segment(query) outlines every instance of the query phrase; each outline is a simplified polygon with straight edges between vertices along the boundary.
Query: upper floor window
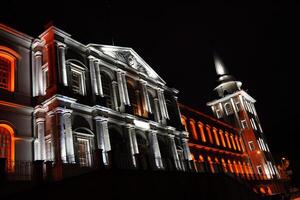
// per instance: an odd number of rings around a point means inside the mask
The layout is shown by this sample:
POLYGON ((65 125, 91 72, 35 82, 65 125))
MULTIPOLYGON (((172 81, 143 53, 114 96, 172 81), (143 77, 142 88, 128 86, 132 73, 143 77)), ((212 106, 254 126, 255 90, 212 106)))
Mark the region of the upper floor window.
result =
POLYGON ((0 88, 12 92, 15 90, 15 72, 16 58, 18 58, 19 57, 17 53, 12 50, 2 46, 0 46, 0 88))
POLYGON ((248 144, 249 144, 249 148, 251 151, 255 150, 255 147, 253 141, 249 141, 248 144))
POLYGON ((226 114, 229 115, 233 113, 233 109, 230 103, 225 103, 225 106, 224 104, 226 114))
POLYGON ((75 94, 86 95, 86 88, 85 73, 86 69, 83 67, 73 63, 69 62, 68 64, 70 72, 69 77, 72 89, 75 94))
POLYGON ((257 127, 254 119, 252 118, 251 117, 250 122, 251 124, 253 129, 256 130, 257 130, 257 127))
POLYGON ((102 85, 103 95, 105 99, 106 108, 107 107, 112 108, 113 106, 113 90, 112 86, 113 87, 111 78, 105 73, 104 74, 101 70, 101 81, 102 85))
POLYGON ((218 119, 222 117, 221 110, 220 109, 216 109, 216 115, 218 119))
POLYGON ((239 100, 236 100, 235 103, 237 112, 238 111, 242 110, 241 109, 241 105, 239 100))
POLYGON ((241 120, 241 124, 243 129, 246 129, 248 126, 246 120, 241 120))
POLYGON ((258 174, 263 174, 263 170, 261 165, 258 165, 257 168, 258 174))

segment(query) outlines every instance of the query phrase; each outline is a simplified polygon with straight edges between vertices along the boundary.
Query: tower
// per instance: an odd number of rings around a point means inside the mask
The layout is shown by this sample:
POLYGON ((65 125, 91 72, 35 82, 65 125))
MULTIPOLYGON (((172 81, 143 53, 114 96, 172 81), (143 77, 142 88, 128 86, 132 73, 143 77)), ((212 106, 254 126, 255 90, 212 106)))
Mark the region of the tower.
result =
POLYGON ((240 133, 244 141, 246 152, 249 156, 250 161, 254 172, 257 176, 258 179, 272 179, 279 178, 279 174, 272 157, 271 153, 267 144, 265 138, 254 104, 257 101, 241 88, 242 83, 234 78, 227 70, 219 57, 215 56, 214 60, 216 72, 218 76, 218 84, 214 91, 216 91, 218 98, 206 104, 211 107, 211 108, 215 116, 216 117, 240 129, 240 133))

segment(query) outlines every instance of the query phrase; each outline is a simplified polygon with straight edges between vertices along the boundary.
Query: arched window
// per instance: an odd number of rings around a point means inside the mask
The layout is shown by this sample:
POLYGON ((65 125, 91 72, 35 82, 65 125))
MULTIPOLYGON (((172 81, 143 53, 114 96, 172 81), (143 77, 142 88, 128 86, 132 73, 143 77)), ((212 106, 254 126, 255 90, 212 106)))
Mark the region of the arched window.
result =
POLYGON ((235 136, 235 139, 238 151, 242 151, 241 150, 239 142, 238 136, 235 136))
POLYGON ((243 162, 243 165, 244 171, 247 176, 247 178, 249 178, 249 174, 250 175, 247 167, 245 162, 243 162))
POLYGON ((185 131, 187 131, 188 132, 186 120, 186 117, 182 115, 181 116, 181 120, 183 127, 184 125, 185 131))
POLYGON ((219 132, 222 144, 223 147, 226 147, 226 144, 224 138, 223 132, 220 128, 219 132))
POLYGON ((228 162, 227 160, 229 168, 231 173, 234 173, 234 171, 230 160, 228 158, 228 162))
POLYGON ((15 155, 14 148, 14 131, 11 126, 10 126, 6 124, 0 124, 0 157, 2 158, 6 158, 7 160, 7 166, 9 171, 13 170, 13 163, 15 155))
POLYGON ((200 162, 204 162, 204 159, 202 155, 199 155, 199 160, 200 162))
POLYGON ((223 170, 226 174, 228 172, 225 160, 223 158, 221 159, 223 170))
POLYGON ((112 85, 112 81, 108 75, 106 73, 100 72, 101 76, 102 87, 103 91, 103 95, 105 99, 105 101, 106 107, 113 108, 113 96, 112 85))
POLYGON ((231 149, 231 145, 229 137, 229 135, 225 130, 225 135, 228 146, 229 149, 231 149))
POLYGON ((239 140, 242 151, 245 152, 245 150, 242 139, 240 136, 239 140))
POLYGON ((208 163, 210 167, 211 172, 214 173, 215 173, 215 172, 212 160, 211 159, 209 155, 207 158, 208 163))
POLYGON ((233 136, 234 135, 230 135, 231 140, 232 144, 234 150, 236 150, 236 147, 235 142, 233 136))
POLYGON ((209 125, 206 125, 206 129, 209 139, 210 143, 213 144, 213 140, 211 132, 210 127, 209 125))
POLYGON ((198 140, 198 137, 195 125, 195 121, 192 119, 190 119, 190 126, 192 133, 194 139, 197 140, 198 140))
POLYGON ((6 47, 2 46, 0 46, 0 88, 11 92, 14 92, 15 88, 15 71, 17 58, 19 58, 19 55, 14 51, 6 47))
POLYGON ((236 161, 233 161, 233 163, 236 175, 240 174, 239 173, 238 165, 237 165, 236 161))
POLYGON ((239 170, 242 175, 244 175, 244 172, 243 167, 240 161, 238 161, 238 165, 240 169, 241 170, 239 170))
POLYGON ((218 136, 217 130, 214 126, 213 128, 213 132, 215 137, 215 140, 217 145, 220 146, 220 144, 218 136))
POLYGON ((202 142, 206 142, 206 136, 205 138, 204 127, 203 129, 204 126, 202 122, 198 122, 198 127, 199 129, 202 142))

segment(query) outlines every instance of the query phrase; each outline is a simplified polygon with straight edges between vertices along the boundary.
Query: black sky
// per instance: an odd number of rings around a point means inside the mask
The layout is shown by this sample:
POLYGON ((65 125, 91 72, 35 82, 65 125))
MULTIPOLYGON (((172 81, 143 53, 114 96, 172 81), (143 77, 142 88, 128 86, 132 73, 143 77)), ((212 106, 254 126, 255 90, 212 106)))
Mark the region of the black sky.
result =
POLYGON ((44 29, 44 25, 51 21, 60 28, 71 34, 73 38, 85 44, 89 43, 112 44, 131 47, 171 86, 180 90, 179 101, 210 114, 205 102, 212 100, 212 90, 216 85, 216 77, 213 64, 213 53, 217 52, 221 57, 231 73, 239 80, 243 82, 243 88, 257 100, 256 106, 270 147, 276 157, 286 156, 290 159, 296 174, 300 171, 298 151, 300 143, 297 138, 299 133, 297 125, 300 120, 299 114, 298 81, 298 74, 297 70, 299 57, 297 24, 299 24, 299 19, 297 13, 298 5, 277 4, 267 0, 262 4, 240 5, 220 3, 202 4, 146 3, 119 3, 111 0, 90 2, 88 1, 74 2, 53 1, 41 4, 28 1, 23 1, 12 0, 1 5, 0 21, 18 30, 33 36, 38 36, 44 29))

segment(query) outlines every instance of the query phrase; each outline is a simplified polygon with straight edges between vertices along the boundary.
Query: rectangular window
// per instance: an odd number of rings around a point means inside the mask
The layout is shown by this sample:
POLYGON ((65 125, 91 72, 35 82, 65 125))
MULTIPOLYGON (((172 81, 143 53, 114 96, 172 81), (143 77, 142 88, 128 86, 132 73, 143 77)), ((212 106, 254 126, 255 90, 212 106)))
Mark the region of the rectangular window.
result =
POLYGON ((243 129, 246 129, 248 126, 246 120, 241 120, 241 124, 243 129))
POLYGON ((86 95, 86 91, 85 76, 85 68, 81 67, 72 63, 67 66, 71 69, 70 70, 69 78, 71 85, 71 87, 73 91, 75 94, 86 95))
POLYGON ((248 143, 249 145, 249 149, 252 151, 256 150, 255 149, 255 147, 253 141, 249 141, 248 143))
POLYGON ((256 127, 255 121, 252 117, 250 120, 251 125, 254 130, 257 130, 257 125, 256 127))
POLYGON ((219 109, 216 110, 216 115, 218 119, 222 117, 221 112, 221 110, 219 109))
POLYGON ((258 174, 261 174, 259 175, 263 174, 262 166, 260 165, 258 165, 257 168, 258 174))

